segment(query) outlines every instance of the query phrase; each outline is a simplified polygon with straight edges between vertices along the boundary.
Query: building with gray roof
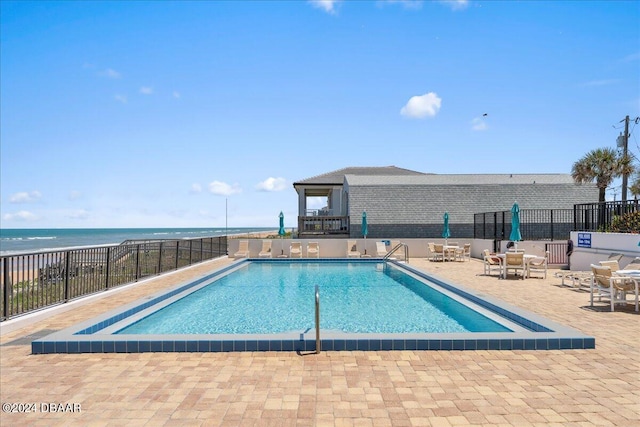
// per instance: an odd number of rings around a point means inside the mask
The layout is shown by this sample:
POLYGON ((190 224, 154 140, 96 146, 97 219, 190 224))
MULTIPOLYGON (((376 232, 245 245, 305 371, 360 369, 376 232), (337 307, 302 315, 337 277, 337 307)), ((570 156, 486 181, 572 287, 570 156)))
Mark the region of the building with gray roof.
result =
POLYGON ((430 174, 390 166, 386 167, 348 167, 293 183, 299 198, 299 232, 301 236, 321 235, 336 235, 360 237, 362 212, 367 212, 369 238, 399 238, 440 237, 442 232, 443 214, 448 211, 452 237, 463 238, 473 238, 474 214, 487 212, 508 211, 516 200, 522 209, 572 209, 574 204, 598 202, 598 190, 595 184, 576 184, 570 174, 430 174), (316 210, 307 209, 308 197, 326 197, 326 206, 316 210))

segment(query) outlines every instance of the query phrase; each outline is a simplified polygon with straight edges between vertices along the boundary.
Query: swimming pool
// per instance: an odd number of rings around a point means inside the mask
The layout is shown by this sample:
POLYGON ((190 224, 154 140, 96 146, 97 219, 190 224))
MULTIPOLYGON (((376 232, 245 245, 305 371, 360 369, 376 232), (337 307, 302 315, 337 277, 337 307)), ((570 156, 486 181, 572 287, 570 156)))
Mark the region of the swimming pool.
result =
POLYGON ((549 349, 594 348, 595 340, 576 331, 447 282, 403 264, 373 260, 252 260, 239 261, 189 283, 181 284, 168 291, 133 303, 92 320, 32 342, 32 353, 236 351, 314 351, 316 346, 314 315, 314 286, 320 285, 320 325, 322 350, 424 350, 549 349))

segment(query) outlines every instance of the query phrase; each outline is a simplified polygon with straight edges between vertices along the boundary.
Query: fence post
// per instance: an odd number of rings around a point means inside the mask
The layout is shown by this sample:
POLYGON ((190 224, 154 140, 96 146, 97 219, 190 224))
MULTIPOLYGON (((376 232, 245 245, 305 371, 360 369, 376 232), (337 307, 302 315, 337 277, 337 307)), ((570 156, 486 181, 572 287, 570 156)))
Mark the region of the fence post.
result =
POLYGON ((69 298, 69 280, 70 258, 70 251, 66 251, 65 254, 65 265, 64 286, 64 303, 68 302, 69 298))
POLYGON ((177 270, 179 266, 179 254, 180 242, 178 239, 176 242, 176 256, 175 269, 177 270))
POLYGON ((136 247, 136 254, 135 273, 135 281, 137 282, 139 279, 139 274, 140 250, 140 244, 137 244, 136 247))
POLYGON ((11 279, 9 275, 9 259, 13 258, 2 258, 3 272, 3 285, 2 283, 3 289, 3 319, 9 319, 9 294, 11 290, 10 287, 11 279))
POLYGON ((486 214, 484 214, 482 215, 483 223, 483 227, 482 238, 485 239, 486 239, 486 214))
POLYGON ((110 267, 110 253, 111 247, 107 247, 107 251, 106 258, 107 256, 106 267, 106 274, 105 285, 105 289, 109 289, 109 285, 110 267))
POLYGON ((192 265, 192 240, 189 240, 189 261, 188 265, 192 265))
POLYGON ((158 261, 158 274, 161 274, 162 272, 162 252, 163 244, 162 240, 159 244, 158 261))

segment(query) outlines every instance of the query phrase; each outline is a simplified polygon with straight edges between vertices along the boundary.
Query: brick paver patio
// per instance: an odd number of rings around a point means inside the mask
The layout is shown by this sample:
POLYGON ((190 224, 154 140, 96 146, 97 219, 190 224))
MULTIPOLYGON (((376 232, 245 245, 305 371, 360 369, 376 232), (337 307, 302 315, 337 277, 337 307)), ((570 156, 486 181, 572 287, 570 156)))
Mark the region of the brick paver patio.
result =
MULTIPOLYGON (((611 314, 606 303, 590 309, 588 292, 560 286, 560 279, 553 278, 553 269, 547 279, 508 280, 482 276, 482 263, 478 260, 462 263, 437 263, 411 258, 412 265, 528 310, 596 337, 596 350, 545 351, 329 352, 301 356, 294 353, 180 353, 31 355, 29 335, 45 330, 59 330, 163 288, 198 275, 229 262, 224 258, 155 279, 10 332, 3 332, 0 341, 0 400, 4 403, 36 404, 36 412, 22 414, 0 413, 1 426, 202 426, 409 426, 512 425, 523 426, 640 425, 640 317, 630 305, 611 314), (66 409, 52 404, 70 404, 66 409)), ((11 323, 0 325, 6 331, 11 323)))

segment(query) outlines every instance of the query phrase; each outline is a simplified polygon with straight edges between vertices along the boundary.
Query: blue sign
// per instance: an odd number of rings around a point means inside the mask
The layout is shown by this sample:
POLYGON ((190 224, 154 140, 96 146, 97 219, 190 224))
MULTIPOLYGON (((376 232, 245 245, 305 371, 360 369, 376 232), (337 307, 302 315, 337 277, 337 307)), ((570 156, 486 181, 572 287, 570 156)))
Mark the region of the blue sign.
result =
POLYGON ((591 248, 591 233, 578 233, 578 242, 577 247, 591 248))

